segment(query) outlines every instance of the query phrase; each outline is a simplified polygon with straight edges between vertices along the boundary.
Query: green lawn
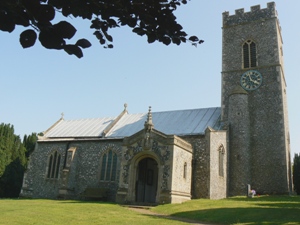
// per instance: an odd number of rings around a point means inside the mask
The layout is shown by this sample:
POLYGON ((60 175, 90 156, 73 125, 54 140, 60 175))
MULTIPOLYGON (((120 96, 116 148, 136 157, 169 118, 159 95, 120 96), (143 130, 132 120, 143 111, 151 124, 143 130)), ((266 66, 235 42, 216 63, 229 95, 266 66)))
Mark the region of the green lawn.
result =
POLYGON ((91 225, 95 224, 99 225, 108 224, 117 224, 121 225, 126 224, 132 225, 137 224, 145 225, 154 224, 171 224, 180 225, 185 223, 159 218, 152 216, 142 215, 127 208, 115 204, 96 202, 73 201, 43 200, 27 200, 23 199, 17 200, 12 200, 2 199, 0 202, 0 225, 50 225, 81 225, 86 224, 91 225))
MULTIPOLYGON (((69 225, 86 224, 137 224, 141 225, 146 224, 148 225, 153 224, 169 224, 176 225, 185 223, 151 215, 143 215, 116 204, 111 203, 95 202, 46 200, 8 199, 0 199, 0 224, 10 225, 17 224, 35 224, 39 225, 48 224, 65 224, 69 225)), ((300 197, 296 196, 263 196, 261 197, 256 197, 252 199, 244 197, 238 197, 219 200, 209 200, 203 199, 190 201, 180 204, 171 204, 161 205, 153 208, 152 211, 163 214, 206 222, 225 224, 287 224, 300 224, 300 197)))
POLYGON ((300 196, 263 196, 261 197, 248 198, 244 197, 237 197, 220 200, 205 200, 207 199, 193 200, 182 204, 172 205, 165 205, 159 206, 153 209, 156 212, 167 214, 180 217, 215 223, 228 224, 270 224, 274 225, 289 224, 300 224, 300 196))

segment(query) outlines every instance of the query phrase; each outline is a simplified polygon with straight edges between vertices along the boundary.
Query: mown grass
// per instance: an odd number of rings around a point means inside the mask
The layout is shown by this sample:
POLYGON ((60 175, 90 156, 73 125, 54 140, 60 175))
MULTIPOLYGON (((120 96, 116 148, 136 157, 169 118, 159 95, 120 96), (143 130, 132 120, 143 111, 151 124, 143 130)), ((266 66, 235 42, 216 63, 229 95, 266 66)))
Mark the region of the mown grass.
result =
POLYGON ((206 200, 204 199, 194 200, 180 204, 166 205, 162 205, 154 208, 153 211, 179 217, 192 219, 205 222, 225 224, 245 224, 249 225, 256 224, 270 224, 274 225, 289 224, 300 224, 300 196, 263 196, 252 198, 241 197, 237 197, 219 200, 206 200))
POLYGON ((52 225, 81 225, 86 224, 90 225, 97 224, 120 224, 118 225, 128 224, 132 225, 137 224, 145 225, 154 224, 167 224, 165 225, 174 224, 176 225, 185 224, 178 221, 174 221, 149 215, 143 215, 116 204, 105 203, 101 202, 68 201, 48 200, 28 200, 22 199, 18 200, 16 199, 12 200, 2 199, 0 202, 0 225, 52 225))
MULTIPOLYGON (((172 224, 176 225, 185 223, 151 215, 144 215, 128 209, 117 204, 101 202, 97 202, 45 200, 10 199, 2 199, 0 202, 0 224, 10 225, 19 224, 37 224, 41 225, 56 224, 68 224, 72 225, 83 224, 148 224, 146 225, 155 224, 172 224)), ((220 224, 245 224, 249 225, 258 224, 270 224, 274 225, 289 224, 300 224, 300 196, 262 196, 250 199, 245 197, 237 197, 219 200, 210 200, 202 199, 189 201, 181 204, 170 204, 162 205, 152 208, 152 211, 159 213, 176 217, 186 218, 209 223, 220 224)))

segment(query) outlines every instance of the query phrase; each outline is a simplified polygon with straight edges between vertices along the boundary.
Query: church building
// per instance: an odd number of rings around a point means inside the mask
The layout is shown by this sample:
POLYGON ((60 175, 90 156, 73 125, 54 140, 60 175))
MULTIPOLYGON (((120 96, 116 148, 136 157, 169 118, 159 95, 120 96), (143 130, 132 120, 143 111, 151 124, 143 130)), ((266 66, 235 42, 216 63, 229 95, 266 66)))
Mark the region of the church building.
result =
POLYGON ((281 29, 274 2, 270 2, 265 9, 254 5, 249 12, 239 9, 231 16, 228 11, 223 13, 222 42, 222 65, 221 80, 222 96, 221 107, 205 108, 195 105, 196 109, 175 110, 160 112, 152 112, 151 106, 144 113, 134 114, 128 113, 126 103, 123 111, 117 116, 91 119, 65 120, 63 116, 39 137, 35 149, 31 155, 28 167, 24 177, 21 196, 33 198, 66 199, 78 199, 99 197, 120 203, 135 204, 151 204, 179 203, 192 199, 202 198, 217 199, 240 195, 247 195, 247 185, 249 184, 260 194, 289 194, 292 190, 290 151, 286 89, 286 83, 284 71, 281 29))

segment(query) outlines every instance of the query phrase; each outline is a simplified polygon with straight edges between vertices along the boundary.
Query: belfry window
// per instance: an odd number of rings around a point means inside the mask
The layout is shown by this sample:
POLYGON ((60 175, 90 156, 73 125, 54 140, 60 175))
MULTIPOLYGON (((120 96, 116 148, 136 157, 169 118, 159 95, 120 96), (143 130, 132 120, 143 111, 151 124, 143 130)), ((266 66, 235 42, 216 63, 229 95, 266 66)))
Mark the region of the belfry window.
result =
POLYGON ((247 68, 256 67, 257 65, 257 61, 256 44, 251 40, 247 40, 243 45, 243 68, 247 68))
POLYGON ((61 157, 61 155, 56 151, 51 154, 49 159, 48 166, 47 178, 57 179, 59 174, 59 169, 61 157))
POLYGON ((117 154, 110 150, 102 156, 101 172, 100 176, 100 180, 105 181, 115 181, 116 179, 117 160, 117 154))

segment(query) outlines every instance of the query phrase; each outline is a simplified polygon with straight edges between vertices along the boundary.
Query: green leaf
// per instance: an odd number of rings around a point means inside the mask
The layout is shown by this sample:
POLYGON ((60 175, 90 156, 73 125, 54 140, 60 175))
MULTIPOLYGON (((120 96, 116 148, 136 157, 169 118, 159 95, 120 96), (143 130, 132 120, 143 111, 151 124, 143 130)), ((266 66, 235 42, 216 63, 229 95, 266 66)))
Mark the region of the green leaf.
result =
POLYGON ((35 14, 37 14, 36 18, 39 22, 43 21, 41 22, 48 22, 54 19, 55 15, 55 11, 53 7, 54 6, 46 5, 40 5, 38 8, 38 12, 35 14))
POLYGON ((66 45, 65 44, 64 49, 68 54, 73 55, 73 54, 79 58, 83 57, 83 55, 82 51, 78 46, 74 45, 66 45))
POLYGON ((112 42, 113 40, 112 36, 107 33, 108 32, 103 31, 103 32, 105 36, 108 41, 112 42))
POLYGON ((186 43, 186 38, 184 37, 180 37, 181 42, 186 43))
POLYGON ((107 22, 110 28, 111 27, 118 27, 118 26, 117 22, 113 19, 108 19, 107 22))
POLYGON ((23 31, 20 35, 20 44, 21 44, 23 48, 27 48, 32 46, 34 45, 37 38, 37 35, 35 31, 31 29, 30 29, 23 31))
POLYGON ((15 24, 12 20, 11 17, 4 12, 0 11, 0 30, 9 32, 10 34, 15 28, 15 24))
POLYGON ((100 40, 103 39, 103 36, 101 32, 100 31, 96 31, 93 33, 97 38, 98 39, 100 40))
POLYGON ((180 45, 181 42, 179 38, 172 38, 172 42, 175 44, 180 45))
POLYGON ((22 11, 23 12, 19 12, 14 19, 15 24, 17 25, 21 25, 25 27, 29 26, 30 24, 29 20, 29 16, 26 12, 22 11))
POLYGON ((63 38, 71 39, 75 34, 77 30, 76 29, 75 27, 66 21, 60 21, 60 22, 54 25, 53 26, 54 29, 56 33, 62 37, 63 38))
POLYGON ((194 36, 192 36, 188 39, 191 41, 195 42, 199 41, 198 37, 194 36))
POLYGON ((156 35, 154 34, 148 34, 147 37, 148 35, 148 40, 147 38, 148 43, 152 43, 156 41, 156 35))
POLYGON ((65 43, 65 42, 61 36, 56 34, 53 29, 49 29, 45 30, 41 30, 40 34, 39 35, 39 40, 44 47, 50 49, 61 49, 64 47, 65 43))
POLYGON ((167 37, 164 37, 162 42, 166 45, 169 45, 171 43, 171 39, 167 37))
POLYGON ((106 43, 105 39, 100 39, 99 41, 101 45, 104 45, 106 43))
POLYGON ((141 36, 144 36, 142 35, 146 34, 145 30, 141 29, 143 28, 137 27, 133 29, 132 32, 136 33, 141 36))
POLYGON ((91 43, 86 39, 79 39, 76 43, 76 44, 74 45, 79 46, 83 48, 87 48, 91 46, 91 43))

